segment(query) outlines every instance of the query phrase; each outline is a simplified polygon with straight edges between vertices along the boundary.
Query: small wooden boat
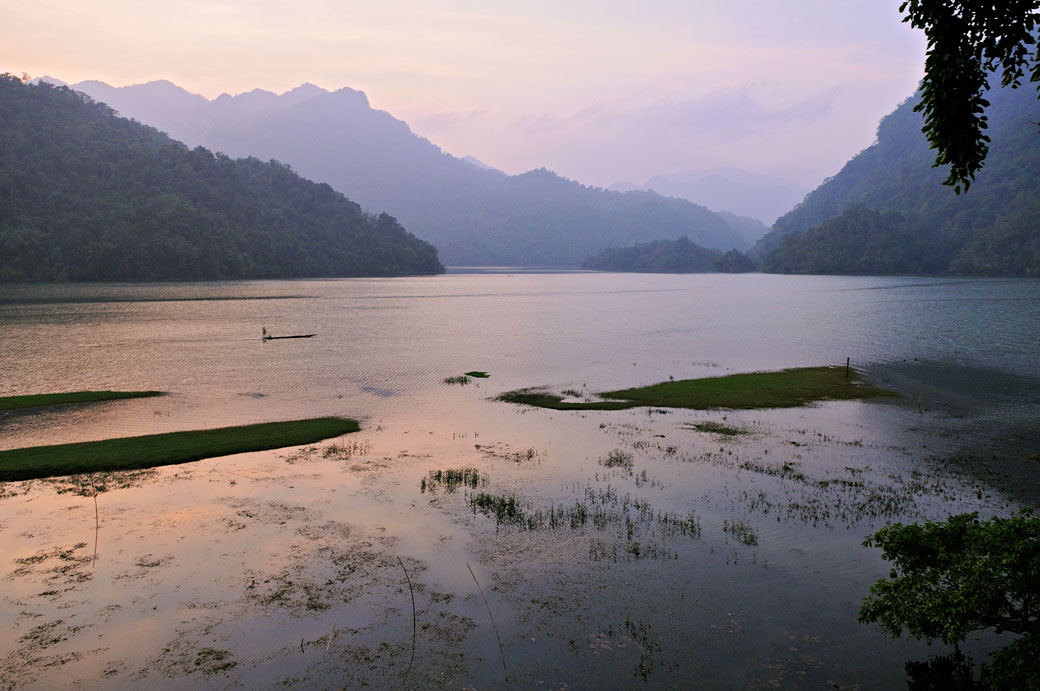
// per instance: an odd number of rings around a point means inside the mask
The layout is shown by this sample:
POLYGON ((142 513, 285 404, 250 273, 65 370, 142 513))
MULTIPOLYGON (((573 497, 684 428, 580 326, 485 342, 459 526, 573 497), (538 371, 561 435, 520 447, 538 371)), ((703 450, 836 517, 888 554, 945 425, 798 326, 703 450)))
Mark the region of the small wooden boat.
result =
POLYGON ((266 341, 271 340, 289 339, 310 338, 317 334, 300 334, 298 335, 288 335, 280 336, 266 335, 262 336, 262 340, 266 341))
POLYGON ((262 334, 261 341, 288 339, 311 338, 317 334, 303 334, 279 336, 269 335, 265 326, 262 330, 262 334))

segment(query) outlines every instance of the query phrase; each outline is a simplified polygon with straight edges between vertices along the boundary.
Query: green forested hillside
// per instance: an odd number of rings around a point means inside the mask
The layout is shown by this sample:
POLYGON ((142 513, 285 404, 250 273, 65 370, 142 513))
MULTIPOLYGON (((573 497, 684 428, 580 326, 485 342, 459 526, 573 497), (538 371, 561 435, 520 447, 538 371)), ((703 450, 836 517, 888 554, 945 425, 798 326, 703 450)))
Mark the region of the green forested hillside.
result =
POLYGON ((750 271, 754 268, 749 259, 737 250, 731 250, 725 253, 719 250, 702 247, 684 236, 676 240, 661 240, 637 244, 633 246, 606 248, 585 259, 582 268, 607 271, 681 273, 714 272, 736 273, 750 271))
POLYGON ((995 275, 1040 275, 1040 131, 1040 106, 1032 89, 992 89, 988 111, 991 148, 987 162, 968 192, 960 195, 942 184, 947 171, 931 167, 935 157, 921 132, 922 115, 913 112, 916 98, 903 103, 880 123, 876 143, 853 158, 841 171, 807 196, 804 202, 776 222, 772 232, 755 245, 766 271, 811 273, 949 273, 995 275))
POLYGON ((0 75, 0 281, 213 279, 424 274, 442 272, 435 248, 406 232, 390 215, 371 216, 328 186, 302 179, 285 165, 253 159, 235 160, 198 148, 192 150, 149 127, 114 116, 110 109, 70 90, 45 84, 27 85, 9 75, 0 75))

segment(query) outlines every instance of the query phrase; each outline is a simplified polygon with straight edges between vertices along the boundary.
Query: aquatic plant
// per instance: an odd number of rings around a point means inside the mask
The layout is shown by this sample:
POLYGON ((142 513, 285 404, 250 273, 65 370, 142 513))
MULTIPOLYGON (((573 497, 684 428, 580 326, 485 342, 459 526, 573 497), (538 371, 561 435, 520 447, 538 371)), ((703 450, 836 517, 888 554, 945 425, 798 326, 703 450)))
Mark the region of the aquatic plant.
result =
POLYGON ((471 378, 466 375, 459 375, 455 376, 451 376, 447 377, 442 380, 444 384, 455 385, 467 385, 471 382, 471 378))
POLYGON ((370 440, 351 440, 341 443, 328 445, 322 448, 322 458, 348 459, 354 456, 361 456, 366 455, 371 451, 372 445, 370 440))
POLYGON ((474 378, 489 378, 490 376, 488 372, 482 371, 470 371, 465 373, 466 376, 474 378))
POLYGON ((731 535, 740 542, 747 546, 754 546, 758 544, 758 538, 752 526, 747 522, 743 520, 723 520, 723 532, 731 535))
POLYGON ((474 512, 480 511, 486 515, 495 517, 497 524, 509 524, 524 527, 529 527, 526 514, 515 496, 507 495, 496 495, 483 492, 468 496, 468 501, 474 512))
POLYGON ((619 467, 625 469, 630 475, 633 469, 634 463, 633 455, 618 449, 614 449, 609 452, 606 457, 600 458, 598 462, 601 466, 609 468, 619 467))
POLYGON ((475 489, 479 486, 487 486, 488 480, 475 468, 468 467, 463 468, 440 470, 431 470, 420 482, 420 493, 430 492, 435 494, 442 485, 448 493, 453 493, 461 486, 475 489))
POLYGON ((743 428, 730 426, 711 421, 706 421, 699 423, 691 423, 688 427, 704 433, 708 433, 727 436, 749 435, 749 431, 743 428))
MULTIPOLYGON (((484 492, 468 495, 467 500, 473 511, 495 518, 497 526, 509 525, 524 530, 562 530, 582 531, 588 528, 598 532, 608 532, 626 543, 621 549, 623 553, 635 558, 667 556, 673 554, 655 541, 678 536, 696 539, 701 537, 702 531, 699 518, 693 510, 685 513, 655 510, 647 500, 628 493, 620 494, 609 484, 604 488, 597 488, 589 484, 584 487, 583 497, 568 504, 550 503, 547 508, 535 508, 511 494, 493 494, 484 492)), ((590 547, 590 557, 601 558, 609 554, 616 560, 619 554, 617 548, 608 548, 592 543, 590 547)))

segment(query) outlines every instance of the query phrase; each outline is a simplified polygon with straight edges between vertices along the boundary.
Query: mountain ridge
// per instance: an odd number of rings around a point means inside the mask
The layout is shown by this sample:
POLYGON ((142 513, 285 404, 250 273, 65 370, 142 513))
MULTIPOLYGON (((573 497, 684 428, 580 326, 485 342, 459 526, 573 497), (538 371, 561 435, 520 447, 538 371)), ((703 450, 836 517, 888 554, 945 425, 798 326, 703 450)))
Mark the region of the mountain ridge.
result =
MULTIPOLYGON (((160 115, 142 95, 142 85, 108 95, 118 112, 156 127, 191 146, 199 145, 234 156, 253 156, 286 162, 303 176, 326 183, 370 210, 389 211, 414 233, 436 245, 444 262, 459 265, 533 265, 578 266, 585 256, 603 247, 687 235, 700 244, 723 250, 748 247, 748 243, 727 220, 700 205, 658 196, 631 196, 587 186, 543 170, 536 174, 540 195, 530 194, 534 178, 489 171, 445 152, 425 138, 415 135, 405 122, 370 106, 366 94, 347 87, 289 103, 280 96, 265 99, 228 97, 217 112, 213 100, 196 112, 191 107, 167 108, 160 115), (231 112, 230 105, 249 102, 257 107, 243 114, 231 112)), ((94 85, 83 84, 90 96, 94 85)))
POLYGON ((807 190, 783 178, 750 173, 730 166, 704 170, 692 170, 654 176, 641 185, 619 181, 608 188, 616 191, 653 190, 662 195, 678 197, 707 207, 717 212, 727 212, 736 216, 753 218, 762 223, 766 231, 779 216, 791 209, 804 198, 807 190))

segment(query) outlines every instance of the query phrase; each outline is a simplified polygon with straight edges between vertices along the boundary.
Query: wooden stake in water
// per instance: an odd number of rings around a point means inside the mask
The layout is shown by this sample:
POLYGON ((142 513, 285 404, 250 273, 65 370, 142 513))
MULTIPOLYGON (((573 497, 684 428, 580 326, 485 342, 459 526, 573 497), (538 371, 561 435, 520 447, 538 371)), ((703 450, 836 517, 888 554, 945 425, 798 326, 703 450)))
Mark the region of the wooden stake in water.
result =
POLYGON ((850 357, 847 357, 845 373, 845 378, 847 379, 849 378, 850 362, 850 357))
POLYGON ((335 622, 333 622, 332 628, 328 639, 326 647, 327 652, 330 648, 334 633, 335 633, 335 622))
POLYGON ((93 477, 93 473, 89 477, 92 489, 93 499, 95 507, 95 539, 94 550, 92 560, 92 570, 96 564, 96 560, 99 532, 99 513, 97 499, 97 492, 93 477))
POLYGON ((922 379, 918 401, 918 406, 919 414, 923 415, 922 402, 925 383, 922 379))
POLYGON ((504 655, 504 651, 499 634, 490 606, 476 577, 469 564, 467 563, 468 568, 488 611, 489 617, 493 627, 500 652, 502 662, 505 688, 508 690, 508 680, 504 655))
POLYGON ((406 678, 410 673, 414 660, 414 656, 416 643, 417 625, 417 618, 414 594, 414 590, 410 581, 410 577, 405 567, 402 559, 398 555, 398 560, 401 567, 404 572, 409 588, 411 596, 413 619, 413 631, 411 656, 408 667, 405 673, 406 678))

